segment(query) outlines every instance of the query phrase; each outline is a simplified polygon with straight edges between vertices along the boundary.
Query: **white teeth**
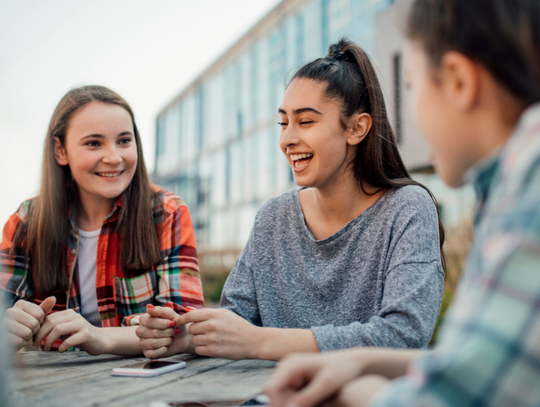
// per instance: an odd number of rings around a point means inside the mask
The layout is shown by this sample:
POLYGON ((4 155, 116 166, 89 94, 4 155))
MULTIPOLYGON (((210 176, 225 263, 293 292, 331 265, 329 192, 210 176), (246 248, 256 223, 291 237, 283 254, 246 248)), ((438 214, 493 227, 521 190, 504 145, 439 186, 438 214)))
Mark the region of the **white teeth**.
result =
POLYGON ((104 177, 110 177, 110 178, 119 176, 122 172, 119 172, 115 173, 95 173, 98 175, 104 177))
POLYGON ((302 153, 298 154, 290 154, 291 160, 296 161, 298 160, 312 157, 314 155, 311 153, 302 153))

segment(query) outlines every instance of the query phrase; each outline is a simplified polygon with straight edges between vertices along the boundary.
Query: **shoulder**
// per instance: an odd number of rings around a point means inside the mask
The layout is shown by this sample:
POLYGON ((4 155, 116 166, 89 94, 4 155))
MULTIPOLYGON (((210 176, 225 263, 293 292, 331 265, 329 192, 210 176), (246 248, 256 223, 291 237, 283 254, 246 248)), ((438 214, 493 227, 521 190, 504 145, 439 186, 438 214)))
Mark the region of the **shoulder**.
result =
POLYGON ((19 219, 22 220, 26 220, 33 204, 34 204, 35 200, 35 198, 31 198, 21 203, 21 204, 18 209, 13 216, 15 216, 19 219))
POLYGON ((426 189, 417 185, 407 185, 402 187, 392 189, 387 192, 388 196, 384 205, 386 209, 395 212, 400 212, 415 213, 428 211, 436 214, 436 209, 434 201, 426 189))
POLYGON ((32 198, 23 202, 14 214, 12 214, 4 226, 3 231, 3 246, 12 240, 16 234, 20 226, 24 224, 27 220, 32 206, 36 198, 32 198))
POLYGON ((157 193, 157 198, 153 204, 153 208, 154 212, 164 210, 167 215, 171 215, 179 211, 188 211, 187 204, 177 195, 161 187, 156 185, 152 185, 152 190, 157 193))
POLYGON ((265 203, 258 211, 256 217, 256 222, 271 220, 282 217, 288 213, 294 212, 295 204, 298 197, 298 188, 294 188, 278 196, 273 198, 272 198, 265 203))

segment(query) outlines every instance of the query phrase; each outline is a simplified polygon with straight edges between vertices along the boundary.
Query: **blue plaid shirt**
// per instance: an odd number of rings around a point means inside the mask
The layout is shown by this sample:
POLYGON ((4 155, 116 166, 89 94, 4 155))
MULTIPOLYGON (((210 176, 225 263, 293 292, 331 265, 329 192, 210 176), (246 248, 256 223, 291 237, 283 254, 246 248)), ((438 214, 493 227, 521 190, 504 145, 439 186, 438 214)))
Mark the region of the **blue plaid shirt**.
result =
POLYGON ((528 108, 522 116, 513 134, 501 151, 472 170, 469 175, 478 193, 478 204, 475 220, 475 239, 453 303, 446 317, 435 350, 418 358, 406 376, 392 382, 378 396, 370 406, 436 406, 540 406, 540 103, 528 108))

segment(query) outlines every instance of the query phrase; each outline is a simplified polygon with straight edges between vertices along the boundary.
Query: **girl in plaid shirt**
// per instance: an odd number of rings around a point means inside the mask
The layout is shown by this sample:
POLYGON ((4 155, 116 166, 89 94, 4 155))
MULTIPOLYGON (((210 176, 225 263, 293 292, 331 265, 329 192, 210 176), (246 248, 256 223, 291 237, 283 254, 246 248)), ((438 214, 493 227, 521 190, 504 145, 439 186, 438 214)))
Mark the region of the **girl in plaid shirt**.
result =
POLYGON ((119 95, 102 86, 86 86, 69 91, 58 104, 50 121, 44 151, 41 189, 37 197, 24 203, 5 225, 0 254, 0 282, 6 302, 12 307, 6 311, 5 321, 10 341, 17 350, 30 341, 46 350, 57 347, 60 352, 76 347, 95 355, 104 353, 134 355, 142 353, 135 331, 139 314, 145 312, 147 304, 165 305, 181 313, 187 308, 200 308, 203 304, 193 229, 188 209, 180 198, 150 184, 144 161, 140 139, 131 108, 119 95))

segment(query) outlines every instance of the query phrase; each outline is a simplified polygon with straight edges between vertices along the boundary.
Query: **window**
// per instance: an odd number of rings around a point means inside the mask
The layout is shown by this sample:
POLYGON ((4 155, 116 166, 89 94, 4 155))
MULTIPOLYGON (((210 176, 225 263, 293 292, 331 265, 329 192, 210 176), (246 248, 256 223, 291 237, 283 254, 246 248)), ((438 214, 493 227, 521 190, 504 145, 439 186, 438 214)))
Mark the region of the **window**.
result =
POLYGON ((393 56, 394 86, 394 99, 395 121, 395 134, 398 145, 402 142, 402 133, 401 110, 401 94, 402 80, 401 76, 402 72, 402 65, 401 54, 398 53, 393 56))

